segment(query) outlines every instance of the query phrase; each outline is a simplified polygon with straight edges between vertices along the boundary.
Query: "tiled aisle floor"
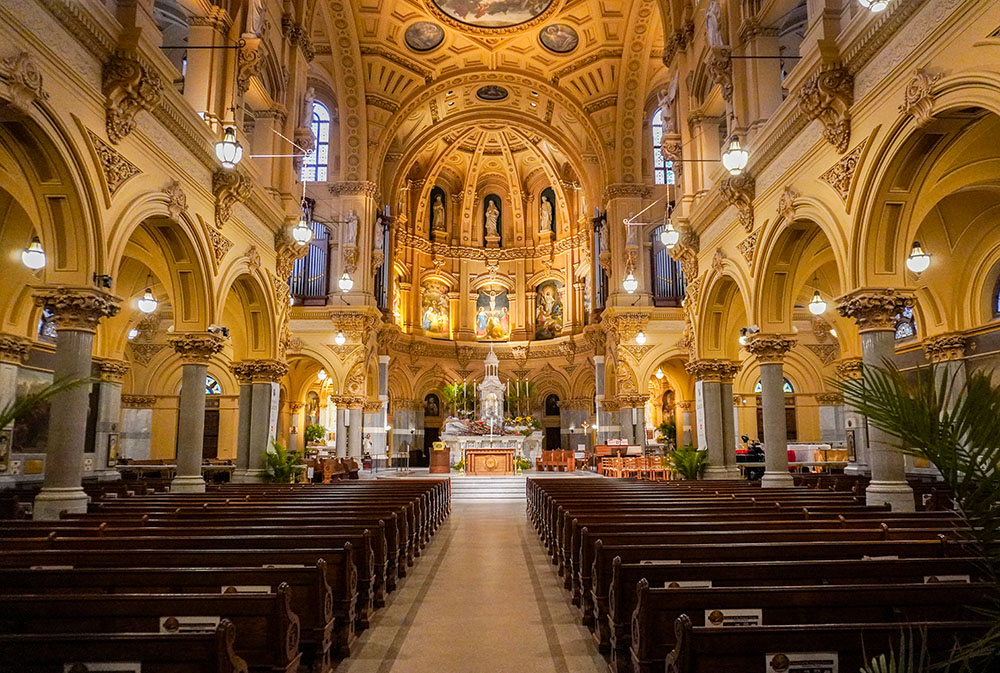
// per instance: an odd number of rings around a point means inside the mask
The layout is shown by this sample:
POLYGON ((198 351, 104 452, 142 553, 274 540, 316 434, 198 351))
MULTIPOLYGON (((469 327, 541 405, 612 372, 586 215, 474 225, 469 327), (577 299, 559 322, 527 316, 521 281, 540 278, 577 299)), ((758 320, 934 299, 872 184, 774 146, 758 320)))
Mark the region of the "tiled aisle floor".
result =
POLYGON ((384 609, 378 611, 371 628, 359 637, 353 656, 337 665, 337 673, 606 673, 607 667, 586 627, 579 624, 578 615, 526 516, 523 502, 454 503, 452 514, 384 609))

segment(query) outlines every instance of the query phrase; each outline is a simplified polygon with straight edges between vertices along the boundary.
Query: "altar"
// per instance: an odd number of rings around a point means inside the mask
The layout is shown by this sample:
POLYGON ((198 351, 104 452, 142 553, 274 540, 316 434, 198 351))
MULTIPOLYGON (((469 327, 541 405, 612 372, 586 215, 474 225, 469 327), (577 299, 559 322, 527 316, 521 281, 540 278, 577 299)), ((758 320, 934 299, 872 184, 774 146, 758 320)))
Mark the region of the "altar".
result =
POLYGON ((470 476, 487 476, 512 475, 514 471, 514 450, 497 447, 466 449, 465 457, 466 474, 470 476))

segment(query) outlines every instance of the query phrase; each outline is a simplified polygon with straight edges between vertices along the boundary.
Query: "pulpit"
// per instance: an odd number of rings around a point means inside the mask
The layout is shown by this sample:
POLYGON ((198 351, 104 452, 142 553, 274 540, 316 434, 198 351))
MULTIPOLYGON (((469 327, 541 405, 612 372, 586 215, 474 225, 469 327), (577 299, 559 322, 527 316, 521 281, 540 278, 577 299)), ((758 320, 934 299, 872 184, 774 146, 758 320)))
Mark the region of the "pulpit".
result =
POLYGON ((514 453, 514 448, 488 447, 480 448, 466 448, 465 453, 465 470, 467 475, 474 476, 490 476, 513 475, 514 471, 513 459, 514 453))

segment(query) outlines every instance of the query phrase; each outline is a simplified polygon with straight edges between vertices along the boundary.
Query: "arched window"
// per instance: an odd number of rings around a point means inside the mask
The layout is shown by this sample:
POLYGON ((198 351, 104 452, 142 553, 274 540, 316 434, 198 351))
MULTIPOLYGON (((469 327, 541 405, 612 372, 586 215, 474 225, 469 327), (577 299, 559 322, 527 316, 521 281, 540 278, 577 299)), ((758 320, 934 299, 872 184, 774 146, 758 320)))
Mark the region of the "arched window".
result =
POLYGON ((312 151, 303 158, 301 177, 303 182, 325 182, 328 178, 330 131, 330 114, 328 109, 322 102, 314 101, 312 119, 310 127, 315 139, 315 145, 312 151))
POLYGON ((992 304, 994 317, 1000 317, 1000 277, 998 277, 995 287, 994 287, 992 304))
MULTIPOLYGON (((783 389, 784 393, 789 394, 794 394, 794 390, 792 385, 788 379, 784 377, 783 382, 783 389)), ((762 385, 760 380, 756 384, 753 392, 759 394, 762 390, 762 385)))
POLYGON ((653 149, 654 184, 666 184, 670 185, 675 184, 675 175, 673 162, 665 160, 662 153, 662 142, 663 132, 662 109, 657 109, 652 119, 651 126, 652 131, 653 149))
POLYGON ((206 376, 205 387, 205 395, 221 395, 221 387, 216 379, 209 375, 210 376, 206 376))
POLYGON ((896 321, 895 338, 897 341, 907 339, 916 335, 916 323, 912 307, 905 307, 900 315, 896 315, 896 321))
POLYGON ((38 340, 50 343, 55 343, 57 339, 56 321, 52 312, 48 309, 43 309, 38 328, 38 340))

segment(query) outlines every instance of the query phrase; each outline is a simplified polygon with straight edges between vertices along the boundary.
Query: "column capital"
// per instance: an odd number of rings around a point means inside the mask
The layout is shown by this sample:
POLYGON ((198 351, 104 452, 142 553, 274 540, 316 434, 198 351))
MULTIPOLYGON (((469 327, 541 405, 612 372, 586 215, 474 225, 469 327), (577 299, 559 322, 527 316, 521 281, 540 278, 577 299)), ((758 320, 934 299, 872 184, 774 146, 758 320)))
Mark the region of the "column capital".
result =
POLYGON ((38 287, 34 289, 34 304, 50 311, 54 317, 58 330, 66 330, 95 332, 100 319, 116 316, 120 310, 121 298, 91 287, 56 286, 58 287, 38 287))
POLYGON ((365 400, 362 405, 363 412, 367 414, 374 414, 382 412, 383 404, 381 400, 365 400))
POLYGON ((123 360, 107 358, 95 358, 94 361, 101 381, 108 382, 121 383, 130 369, 130 364, 123 360))
POLYGON ((586 411, 588 412, 592 410, 594 402, 592 398, 578 398, 572 399, 562 400, 558 403, 561 410, 570 411, 586 411))
POLYGON ((155 404, 157 398, 152 395, 122 395, 121 402, 123 408, 152 408, 155 404))
POLYGON ((297 413, 304 405, 304 403, 297 401, 290 401, 288 404, 290 413, 297 413))
POLYGON ((600 401, 600 405, 603 410, 607 413, 615 413, 619 411, 621 407, 620 401, 616 398, 617 399, 605 399, 600 401))
POLYGON ((8 334, 0 334, 0 362, 16 364, 20 364, 26 361, 32 345, 32 341, 28 339, 8 334))
POLYGON ((775 334, 755 334, 748 337, 744 346, 747 351, 756 357, 759 364, 768 364, 781 363, 786 355, 795 345, 797 340, 790 336, 775 334))
POLYGON ((246 385, 254 383, 268 383, 280 381, 288 372, 288 365, 280 360, 266 359, 256 359, 252 360, 244 360, 229 364, 229 368, 237 379, 240 385, 246 385))
POLYGON ((645 404, 649 399, 649 394, 619 394, 617 399, 620 409, 639 408, 643 408, 645 404))
POLYGON ((740 363, 728 360, 717 359, 690 360, 685 366, 685 370, 697 380, 727 383, 732 383, 735 376, 738 372, 740 368, 740 363))
POLYGON ((681 400, 676 403, 676 408, 684 412, 692 411, 694 408, 694 400, 681 400))
POLYGON ((968 339, 965 335, 958 333, 947 333, 926 338, 923 343, 925 357, 933 363, 960 360, 965 357, 965 349, 968 339))
POLYGON ((890 288, 859 288, 839 298, 837 310, 840 315, 855 320, 860 332, 877 331, 895 331, 897 317, 905 308, 914 306, 915 297, 911 290, 890 288))
POLYGON ((362 396, 344 395, 340 395, 338 396, 331 396, 331 398, 338 408, 355 409, 363 409, 367 398, 362 396))
POLYGON ((818 404, 822 406, 839 406, 843 404, 843 397, 840 393, 834 392, 828 392, 824 393, 816 393, 815 398, 818 404))
POLYGON ((861 358, 847 358, 835 362, 834 367, 836 378, 842 380, 860 378, 862 369, 862 362, 861 358))
POLYGON ((222 338, 210 332, 191 332, 187 333, 177 334, 168 337, 168 343, 181 357, 182 361, 186 364, 207 364, 213 356, 221 351, 225 345, 222 338))

